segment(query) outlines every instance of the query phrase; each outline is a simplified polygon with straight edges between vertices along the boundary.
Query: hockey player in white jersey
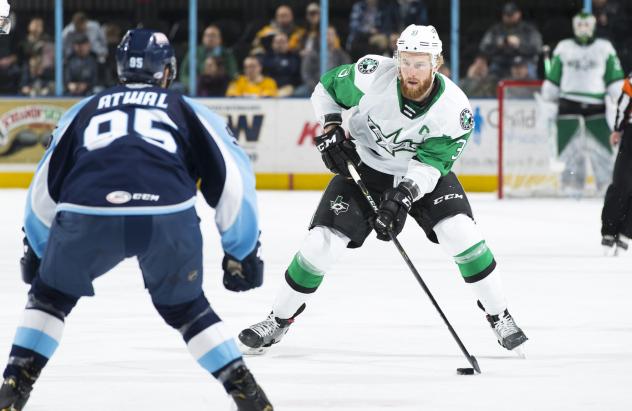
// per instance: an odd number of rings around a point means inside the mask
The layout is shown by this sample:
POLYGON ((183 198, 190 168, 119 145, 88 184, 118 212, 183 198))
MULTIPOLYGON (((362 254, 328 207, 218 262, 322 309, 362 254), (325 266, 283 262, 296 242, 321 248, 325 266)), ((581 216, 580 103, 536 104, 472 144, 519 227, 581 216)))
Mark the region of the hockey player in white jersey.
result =
POLYGON ((442 44, 434 27, 410 25, 401 34, 397 42, 397 51, 393 59, 371 54, 361 58, 357 63, 336 67, 323 75, 311 98, 314 110, 326 133, 316 138, 316 144, 327 167, 335 174, 325 191, 310 224, 307 236, 285 272, 285 280, 266 319, 243 330, 238 337, 248 353, 255 354, 280 341, 337 260, 343 256, 346 248, 359 248, 374 228, 380 240, 389 241, 388 229, 399 235, 409 214, 423 230, 430 240, 441 245, 457 264, 463 278, 473 291, 501 345, 510 351, 519 347, 528 339, 508 312, 495 260, 476 224, 466 195, 456 176, 450 170, 464 149, 473 127, 473 116, 467 97, 454 83, 436 71, 442 63, 442 44), (347 161, 354 164, 373 197, 382 199, 377 216, 349 175, 347 161), (343 109, 351 111, 348 123, 349 139, 341 126, 343 109))
POLYGON ((566 165, 561 177, 562 189, 572 195, 580 195, 584 189, 586 178, 586 160, 588 156, 593 170, 597 191, 602 193, 609 183, 612 172, 612 151, 609 141, 610 130, 606 121, 606 110, 605 99, 608 95, 615 103, 621 91, 624 74, 615 50, 609 40, 594 38, 595 18, 592 14, 582 12, 573 17, 574 38, 564 39, 555 47, 551 64, 542 87, 542 98, 558 104, 557 132, 557 149, 560 160, 566 165))

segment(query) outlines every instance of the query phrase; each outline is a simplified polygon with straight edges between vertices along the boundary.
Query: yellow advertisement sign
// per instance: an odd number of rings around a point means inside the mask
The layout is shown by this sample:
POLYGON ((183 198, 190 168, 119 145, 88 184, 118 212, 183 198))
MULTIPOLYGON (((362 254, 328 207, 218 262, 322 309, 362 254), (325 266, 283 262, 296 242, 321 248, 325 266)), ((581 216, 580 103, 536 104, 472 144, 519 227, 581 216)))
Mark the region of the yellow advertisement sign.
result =
POLYGON ((77 99, 1 99, 0 104, 0 169, 4 165, 35 164, 39 161, 43 154, 50 135, 63 113, 75 103, 77 99))

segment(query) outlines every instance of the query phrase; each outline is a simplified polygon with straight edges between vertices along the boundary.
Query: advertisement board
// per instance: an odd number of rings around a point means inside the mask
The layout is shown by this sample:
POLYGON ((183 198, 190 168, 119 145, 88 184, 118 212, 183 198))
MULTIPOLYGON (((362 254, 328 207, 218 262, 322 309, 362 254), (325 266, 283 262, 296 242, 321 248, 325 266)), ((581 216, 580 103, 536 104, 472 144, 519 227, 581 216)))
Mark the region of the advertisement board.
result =
MULTIPOLYGON (((288 189, 319 189, 325 186, 331 176, 323 165, 319 154, 313 146, 313 138, 322 132, 308 99, 200 99, 199 101, 226 118, 240 144, 252 160, 259 188, 288 189)), ((0 99, 0 186, 25 186, 42 154, 47 139, 63 112, 77 100, 69 99, 0 99)), ((494 191, 497 157, 497 101, 492 99, 471 100, 475 122, 475 127, 467 147, 454 169, 467 189, 477 191, 494 191)))

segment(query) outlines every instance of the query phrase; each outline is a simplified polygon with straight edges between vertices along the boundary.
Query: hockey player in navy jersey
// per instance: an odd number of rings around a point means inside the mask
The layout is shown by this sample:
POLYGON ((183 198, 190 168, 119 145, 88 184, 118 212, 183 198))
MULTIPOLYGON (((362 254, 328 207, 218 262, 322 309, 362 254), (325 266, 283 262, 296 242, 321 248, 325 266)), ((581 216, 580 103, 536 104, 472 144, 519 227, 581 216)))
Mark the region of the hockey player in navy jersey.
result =
POLYGON ((176 62, 173 50, 164 34, 143 29, 129 31, 118 46, 116 58, 119 78, 122 84, 82 100, 63 115, 51 138, 50 146, 40 162, 27 196, 25 230, 33 254, 42 259, 38 273, 32 280, 26 307, 14 339, 0 392, 0 410, 22 410, 38 377, 60 342, 65 320, 80 297, 95 295, 91 282, 128 257, 136 257, 154 306, 167 323, 181 333, 192 356, 223 385, 241 411, 272 411, 272 406, 244 363, 234 340, 208 302, 202 290, 202 238, 194 206, 198 183, 207 204, 216 209, 215 219, 225 255, 222 264, 225 287, 236 292, 260 286, 263 278, 263 263, 259 256, 259 233, 253 171, 247 157, 237 144, 224 120, 202 105, 167 89, 176 74, 176 62))

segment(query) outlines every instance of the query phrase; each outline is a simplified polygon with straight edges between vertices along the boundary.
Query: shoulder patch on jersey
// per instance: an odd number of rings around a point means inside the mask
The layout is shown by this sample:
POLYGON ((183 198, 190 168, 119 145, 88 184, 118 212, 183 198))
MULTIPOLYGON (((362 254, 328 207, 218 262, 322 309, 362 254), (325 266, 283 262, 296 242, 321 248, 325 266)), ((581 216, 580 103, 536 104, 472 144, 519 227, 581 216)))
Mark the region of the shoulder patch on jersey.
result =
POLYGON ((375 59, 368 57, 365 58, 358 62, 357 67, 358 65, 358 70, 363 74, 370 74, 374 72, 378 68, 379 62, 375 59))
POLYGON ((461 127, 465 130, 470 130, 473 128, 474 124, 474 119, 471 111, 467 108, 466 108, 461 111, 460 116, 460 123, 461 127))

